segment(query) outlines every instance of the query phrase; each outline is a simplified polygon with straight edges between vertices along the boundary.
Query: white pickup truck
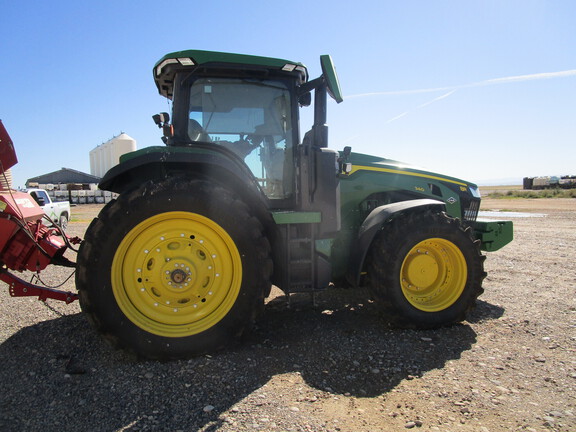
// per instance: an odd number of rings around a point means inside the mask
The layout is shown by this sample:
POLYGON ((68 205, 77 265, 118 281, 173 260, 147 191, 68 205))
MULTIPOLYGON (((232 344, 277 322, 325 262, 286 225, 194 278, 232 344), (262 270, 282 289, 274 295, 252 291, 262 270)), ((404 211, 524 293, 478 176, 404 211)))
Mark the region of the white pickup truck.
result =
POLYGON ((70 209, 70 205, 68 201, 56 202, 53 201, 44 189, 26 189, 25 192, 29 193, 43 210, 53 223, 58 224, 64 231, 66 228, 71 214, 70 209))

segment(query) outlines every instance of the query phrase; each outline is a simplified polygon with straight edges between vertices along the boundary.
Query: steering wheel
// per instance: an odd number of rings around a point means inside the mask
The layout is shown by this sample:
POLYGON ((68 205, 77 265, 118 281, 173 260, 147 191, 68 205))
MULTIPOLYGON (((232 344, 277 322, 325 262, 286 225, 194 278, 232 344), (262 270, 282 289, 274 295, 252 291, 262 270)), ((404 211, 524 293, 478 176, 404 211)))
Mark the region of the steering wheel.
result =
POLYGON ((234 142, 231 148, 234 151, 238 154, 243 158, 247 157, 251 152, 260 146, 262 139, 258 140, 259 136, 255 135, 239 134, 240 140, 236 142, 234 142))

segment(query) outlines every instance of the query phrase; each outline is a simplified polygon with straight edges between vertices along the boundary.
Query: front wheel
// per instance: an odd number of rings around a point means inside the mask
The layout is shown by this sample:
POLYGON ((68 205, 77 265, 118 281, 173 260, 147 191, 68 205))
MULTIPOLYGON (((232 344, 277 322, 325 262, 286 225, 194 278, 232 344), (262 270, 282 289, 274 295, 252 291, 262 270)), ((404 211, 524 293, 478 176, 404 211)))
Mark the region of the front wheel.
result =
POLYGON ((85 241, 79 250, 77 280, 81 306, 96 327, 112 345, 130 350, 142 356, 157 359, 172 359, 192 356, 219 349, 233 342, 252 326, 257 314, 263 307, 264 292, 269 289, 271 268, 270 247, 259 221, 251 215, 247 206, 228 191, 203 180, 172 178, 156 184, 149 183, 134 191, 123 195, 106 206, 88 229, 85 241))
POLYGON ((471 236, 471 229, 461 225, 460 221, 440 212, 426 211, 399 216, 387 224, 375 238, 368 256, 368 271, 371 290, 375 298, 379 300, 389 319, 394 324, 402 327, 423 328, 432 328, 457 322, 465 319, 467 311, 473 307, 477 298, 483 291, 482 282, 486 274, 483 268, 484 256, 480 253, 479 243, 471 236))

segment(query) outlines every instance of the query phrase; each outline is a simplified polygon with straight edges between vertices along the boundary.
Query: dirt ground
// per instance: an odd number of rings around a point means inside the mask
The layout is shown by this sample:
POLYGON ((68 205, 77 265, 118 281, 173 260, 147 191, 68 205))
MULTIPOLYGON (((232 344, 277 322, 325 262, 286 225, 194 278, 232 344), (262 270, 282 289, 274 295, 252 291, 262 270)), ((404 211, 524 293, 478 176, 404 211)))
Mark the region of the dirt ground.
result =
MULTIPOLYGON (((138 361, 108 347, 85 320, 77 303, 70 305, 49 301, 46 305, 32 298, 10 298, 7 289, 0 291, 0 431, 304 431, 397 431, 409 429, 428 431, 575 431, 576 423, 576 199, 484 199, 481 210, 500 210, 502 220, 514 214, 515 242, 487 256, 484 292, 467 322, 440 330, 416 331, 389 328, 365 292, 335 288, 320 294, 315 307, 308 296, 293 297, 290 309, 279 292, 275 291, 256 330, 240 345, 220 353, 190 360, 165 363, 138 361), (535 217, 508 212, 527 212, 535 217)), ((81 236, 99 206, 74 206, 70 232, 81 236)), ((71 271, 53 269, 42 274, 47 284, 63 280, 71 271)), ((73 278, 64 284, 64 289, 74 290, 73 278)))

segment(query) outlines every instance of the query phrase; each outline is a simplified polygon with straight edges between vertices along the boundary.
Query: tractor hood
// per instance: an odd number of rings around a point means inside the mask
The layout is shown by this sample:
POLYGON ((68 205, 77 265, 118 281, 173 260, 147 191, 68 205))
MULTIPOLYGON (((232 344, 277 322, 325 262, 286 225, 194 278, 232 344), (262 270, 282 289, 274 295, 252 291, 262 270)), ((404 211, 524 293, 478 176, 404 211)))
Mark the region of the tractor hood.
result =
POLYGON ((421 168, 401 162, 384 158, 358 153, 349 153, 347 157, 343 155, 345 168, 340 177, 340 183, 343 197, 352 201, 358 200, 352 208, 365 207, 366 211, 385 204, 418 199, 431 199, 444 202, 448 214, 453 217, 458 218, 468 224, 473 224, 477 218, 480 202, 480 194, 476 184, 460 179, 425 170, 421 168))
POLYGON ((468 190, 474 195, 478 189, 476 184, 460 179, 429 171, 423 169, 419 167, 402 162, 375 156, 358 153, 351 153, 347 161, 352 164, 351 170, 347 175, 352 176, 359 175, 364 172, 370 172, 383 173, 401 176, 405 176, 445 183, 459 186, 468 190))

